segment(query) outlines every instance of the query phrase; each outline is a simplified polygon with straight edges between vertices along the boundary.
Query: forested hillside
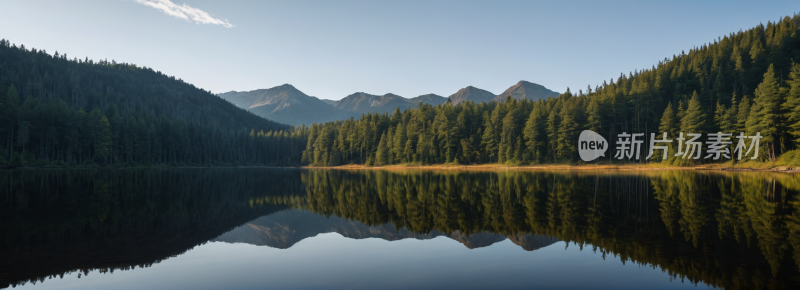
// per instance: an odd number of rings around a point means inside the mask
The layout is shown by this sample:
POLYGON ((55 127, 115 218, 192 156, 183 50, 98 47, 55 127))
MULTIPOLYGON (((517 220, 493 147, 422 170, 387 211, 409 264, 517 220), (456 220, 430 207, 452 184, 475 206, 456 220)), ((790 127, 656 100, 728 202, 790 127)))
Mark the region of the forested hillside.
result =
MULTIPOLYGON (((758 158, 765 161, 774 161, 785 156, 800 156, 791 152, 800 146, 800 66, 799 17, 795 15, 719 38, 661 61, 650 68, 634 71, 576 92, 569 90, 555 98, 516 100, 511 92, 505 102, 473 102, 473 93, 462 92, 461 97, 439 105, 425 105, 392 113, 365 114, 360 118, 293 128, 263 119, 203 90, 152 69, 123 63, 72 58, 66 55, 18 47, 3 39, 0 43, 0 167, 98 165, 102 166, 177 165, 311 164, 328 166, 341 164, 452 163, 471 164, 493 162, 519 164, 577 162, 577 135, 586 129, 601 133, 610 143, 611 149, 602 160, 614 160, 614 147, 619 133, 668 133, 668 139, 676 140, 680 133, 744 132, 748 135, 762 134, 758 158)), ((709 159, 685 159, 671 155, 665 162, 677 165, 709 162, 709 159)), ((643 163, 650 145, 646 142, 637 154, 643 163)), ((661 161, 658 154, 649 161, 661 161)), ((495 96, 484 93, 487 100, 495 96)))
MULTIPOLYGON (((310 127, 310 135, 301 163, 319 165, 334 165, 351 163, 388 164, 416 162, 421 163, 443 163, 456 162, 464 164, 495 162, 517 164, 567 162, 577 162, 577 136, 582 130, 589 129, 602 134, 612 145, 604 160, 613 159, 616 137, 620 132, 639 133, 668 132, 668 139, 677 139, 679 132, 694 133, 715 132, 761 134, 759 159, 772 161, 800 145, 800 63, 800 45, 798 33, 799 16, 794 16, 717 38, 709 43, 666 58, 650 68, 634 71, 577 92, 568 90, 556 98, 533 101, 508 98, 505 102, 475 103, 468 100, 455 106, 448 104, 433 106, 428 105, 391 114, 371 114, 361 118, 315 125, 310 127)), ((684 159, 672 156, 666 162, 678 165, 688 163, 708 162, 708 159, 684 159)), ((649 143, 639 153, 639 162, 643 162, 649 143)), ((651 160, 662 161, 657 155, 651 160)))
POLYGON ((294 164, 299 162, 301 149, 306 139, 306 128, 294 130, 288 126, 264 119, 237 107, 206 91, 150 68, 112 61, 70 58, 65 54, 54 53, 17 46, 6 40, 0 40, 0 167, 97 165, 102 166, 277 164, 294 164))

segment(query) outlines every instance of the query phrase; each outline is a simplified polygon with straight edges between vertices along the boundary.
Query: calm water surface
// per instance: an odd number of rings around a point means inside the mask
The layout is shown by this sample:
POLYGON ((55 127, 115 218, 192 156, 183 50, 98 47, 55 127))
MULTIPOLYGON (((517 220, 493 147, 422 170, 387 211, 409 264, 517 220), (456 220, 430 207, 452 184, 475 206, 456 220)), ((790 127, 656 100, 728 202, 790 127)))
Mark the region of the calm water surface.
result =
POLYGON ((354 171, 262 168, 258 169, 94 170, 0 171, 0 286, 39 289, 314 289, 502 288, 573 289, 797 289, 800 285, 800 175, 769 173, 731 173, 682 171, 606 172, 570 171, 500 172, 426 171, 354 171))

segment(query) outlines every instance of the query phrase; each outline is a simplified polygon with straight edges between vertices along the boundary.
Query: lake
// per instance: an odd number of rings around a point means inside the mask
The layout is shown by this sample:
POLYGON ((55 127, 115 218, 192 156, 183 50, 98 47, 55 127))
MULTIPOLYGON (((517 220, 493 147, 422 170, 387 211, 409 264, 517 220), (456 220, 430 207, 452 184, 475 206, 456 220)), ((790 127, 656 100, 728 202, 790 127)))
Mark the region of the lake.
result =
POLYGON ((800 285, 800 175, 766 172, 657 171, 579 171, 339 170, 287 168, 218 168, 214 169, 43 170, 0 171, 0 288, 47 289, 424 289, 523 289, 797 289, 800 285))

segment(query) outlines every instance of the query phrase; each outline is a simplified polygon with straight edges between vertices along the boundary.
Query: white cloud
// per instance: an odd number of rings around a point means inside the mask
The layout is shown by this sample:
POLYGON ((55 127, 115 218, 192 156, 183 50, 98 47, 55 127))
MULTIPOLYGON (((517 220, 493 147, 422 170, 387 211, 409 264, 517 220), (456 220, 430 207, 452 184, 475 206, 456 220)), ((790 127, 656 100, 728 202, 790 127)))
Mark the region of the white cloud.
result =
POLYGON ((186 4, 178 5, 168 0, 133 0, 133 1, 156 9, 168 15, 201 24, 209 24, 220 25, 229 28, 235 27, 226 20, 218 19, 213 17, 208 13, 197 8, 191 7, 186 4))

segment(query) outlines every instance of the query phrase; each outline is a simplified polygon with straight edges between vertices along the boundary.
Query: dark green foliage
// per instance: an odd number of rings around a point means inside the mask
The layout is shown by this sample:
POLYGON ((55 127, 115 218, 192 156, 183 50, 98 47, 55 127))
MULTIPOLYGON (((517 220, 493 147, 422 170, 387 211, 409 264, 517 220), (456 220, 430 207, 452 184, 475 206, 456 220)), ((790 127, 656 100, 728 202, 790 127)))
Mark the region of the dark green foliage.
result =
MULTIPOLYGON (((136 165, 171 164, 308 164, 327 166, 346 164, 451 163, 470 164, 495 162, 507 164, 577 162, 576 139, 582 130, 593 130, 608 139, 610 151, 600 161, 613 161, 618 133, 667 133, 672 140, 681 132, 694 133, 716 132, 762 134, 760 156, 774 161, 781 153, 800 147, 800 88, 800 69, 791 60, 800 59, 800 37, 797 32, 800 16, 793 16, 725 36, 661 61, 650 69, 635 70, 573 95, 569 90, 557 97, 534 101, 508 99, 504 102, 427 105, 388 114, 365 114, 358 118, 313 125, 296 129, 260 118, 235 107, 203 90, 147 68, 105 61, 69 60, 66 56, 12 46, 4 39, 0 45, 0 150, 7 166, 42 166, 58 164, 136 165)), ((645 141, 638 156, 646 156, 650 145, 645 141)))
POLYGON ((209 92, 149 68, 103 60, 99 61, 71 59, 64 54, 48 54, 44 51, 16 46, 5 40, 0 40, 0 150, 5 162, 1 166, 72 166, 83 165, 116 166, 185 165, 238 165, 297 164, 306 138, 307 128, 297 129, 261 118, 234 106, 209 92))
MULTIPOLYGON (((676 138, 679 132, 692 133, 717 132, 754 134, 757 130, 770 136, 761 141, 766 155, 773 159, 781 153, 797 148, 800 143, 790 141, 789 135, 798 136, 800 117, 799 84, 800 68, 795 69, 791 59, 800 59, 800 38, 797 33, 800 16, 793 16, 725 36, 662 61, 652 68, 635 71, 573 95, 569 90, 556 98, 534 101, 527 100, 483 103, 462 102, 455 106, 449 103, 395 112, 390 119, 387 115, 367 114, 358 119, 312 125, 311 130, 323 131, 327 134, 312 134, 303 156, 316 152, 330 152, 333 138, 338 140, 344 163, 364 163, 369 156, 379 156, 375 162, 401 163, 418 162, 423 164, 454 162, 469 164, 493 162, 514 164, 525 163, 576 162, 576 137, 583 130, 594 130, 610 141, 610 153, 600 159, 607 161, 613 159, 617 133, 655 133, 667 132, 670 139, 676 138), (388 158, 384 158, 379 143, 383 134, 395 136, 388 158)), ((642 157, 647 155, 649 145, 646 141, 640 153, 642 157)), ((304 163, 323 165, 319 160, 304 159, 304 163)))
POLYGON ((789 128, 789 133, 796 139, 792 140, 796 143, 800 143, 800 64, 794 63, 790 74, 789 86, 790 88, 786 97, 786 103, 783 104, 783 109, 786 110, 790 129, 789 128))

